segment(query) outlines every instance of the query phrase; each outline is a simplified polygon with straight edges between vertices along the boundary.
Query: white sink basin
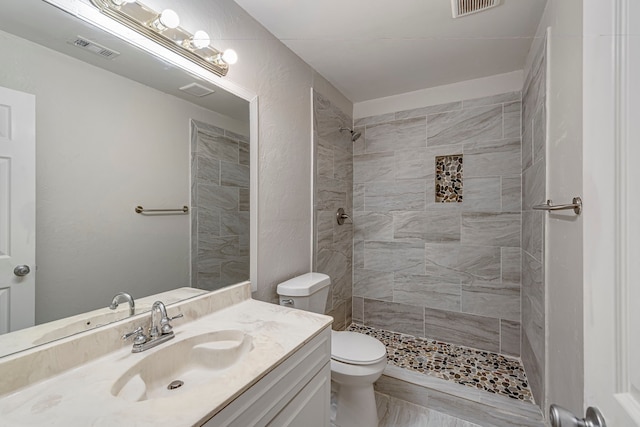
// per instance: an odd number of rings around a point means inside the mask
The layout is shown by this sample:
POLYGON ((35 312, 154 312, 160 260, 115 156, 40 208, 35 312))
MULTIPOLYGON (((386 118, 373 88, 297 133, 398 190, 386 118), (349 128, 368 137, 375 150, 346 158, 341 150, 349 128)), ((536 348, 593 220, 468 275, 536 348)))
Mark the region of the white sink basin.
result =
POLYGON ((182 340, 160 344, 157 349, 149 350, 150 354, 142 359, 117 379, 111 390, 112 395, 133 402, 172 396, 192 390, 215 379, 240 362, 244 356, 253 348, 251 336, 239 330, 223 330, 203 334, 182 340))

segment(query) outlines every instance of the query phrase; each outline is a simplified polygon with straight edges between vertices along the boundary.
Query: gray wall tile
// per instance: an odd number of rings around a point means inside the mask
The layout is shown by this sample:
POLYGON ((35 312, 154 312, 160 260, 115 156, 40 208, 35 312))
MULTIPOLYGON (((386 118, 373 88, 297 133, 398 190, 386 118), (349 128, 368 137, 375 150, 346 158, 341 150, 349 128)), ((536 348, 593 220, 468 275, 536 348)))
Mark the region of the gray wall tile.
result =
POLYGON ((448 277, 444 277, 440 278, 432 276, 416 275, 410 275, 402 273, 395 273, 393 288, 393 301, 410 305, 416 305, 445 310, 460 311, 461 303, 461 286, 459 281, 448 277))
POLYGON ((537 162, 545 157, 546 139, 546 108, 544 103, 538 106, 533 118, 532 130, 533 152, 533 161, 537 162))
POLYGON ((220 160, 204 156, 196 155, 196 182, 199 183, 211 184, 220 185, 220 160))
POLYGON ((502 105, 494 106, 465 109, 458 111, 435 114, 427 116, 428 123, 427 130, 427 145, 432 146, 456 144, 475 141, 475 142, 502 139, 502 105))
POLYGON ((518 357, 521 355, 520 348, 521 335, 520 331, 521 327, 520 322, 516 322, 507 320, 501 320, 500 324, 501 338, 501 346, 500 351, 501 353, 518 357))
POLYGON ((485 317, 468 314, 425 308, 425 335, 426 337, 489 351, 499 352, 499 320, 494 318, 485 317))
POLYGON ((375 300, 365 298, 364 303, 364 317, 365 325, 373 327, 416 336, 424 336, 424 319, 423 308, 415 306, 375 300))
POLYGON ((222 211, 220 217, 220 232, 222 236, 248 234, 249 228, 249 212, 229 211, 222 211))
POLYGON ((423 243, 399 242, 365 241, 364 249, 365 259, 364 265, 366 269, 379 271, 396 272, 402 272, 416 274, 424 274, 425 270, 425 251, 423 243))
POLYGON ((460 219, 459 215, 451 215, 447 212, 431 211, 403 211, 393 213, 393 238, 396 240, 416 240, 433 243, 444 242, 458 242, 460 239, 460 219))
POLYGON ((393 240, 394 236, 393 218, 393 214, 386 212, 353 212, 354 230, 354 236, 356 240, 393 240))
POLYGON ((464 173, 465 177, 493 176, 518 175, 521 173, 521 147, 520 138, 515 139, 508 139, 483 142, 475 142, 464 145, 464 173))
POLYGON ((200 207, 214 207, 221 210, 233 211, 238 210, 239 196, 238 187, 225 187, 216 185, 204 184, 197 184, 198 191, 197 204, 200 207))
POLYGON ((546 167, 544 161, 540 161, 535 163, 523 173, 522 190, 523 210, 531 210, 534 205, 545 203, 545 185, 546 181, 545 174, 546 167))
POLYGON ((239 142, 239 164, 249 166, 250 164, 250 146, 249 142, 239 142))
POLYGON ((533 132, 531 122, 529 121, 523 125, 524 127, 522 138, 522 170, 524 171, 532 165, 533 161, 533 132))
POLYGON ((355 296, 382 300, 393 301, 393 286, 394 276, 392 272, 384 272, 354 268, 354 274, 353 293, 355 296))
MULTIPOLYGON (((359 204, 360 211, 363 207, 363 192, 354 198, 353 169, 354 165, 353 154, 353 145, 349 132, 338 129, 352 126, 352 118, 341 111, 326 98, 314 91, 313 96, 313 126, 316 157, 314 187, 314 228, 315 240, 313 270, 327 274, 331 277, 331 283, 326 312, 334 317, 333 329, 343 330, 352 318, 353 270, 354 254, 358 253, 354 248, 354 238, 353 225, 348 222, 341 226, 336 223, 335 216, 337 209, 341 207, 354 219, 353 204, 359 204)), ((362 255, 358 262, 363 263, 362 255)))
POLYGON ((364 183, 378 181, 392 181, 395 177, 395 169, 394 167, 395 161, 393 152, 385 152, 381 153, 377 153, 357 155, 353 156, 353 181, 356 183, 364 183))
POLYGON ((502 177, 502 187, 501 191, 502 199, 502 212, 520 212, 522 200, 521 199, 521 176, 513 177, 502 177))
POLYGON ((197 151, 199 155, 206 156, 215 159, 222 160, 234 163, 238 163, 239 159, 239 150, 237 142, 225 137, 217 135, 209 135, 203 132, 198 132, 198 142, 197 151))
POLYGON ((354 296, 365 298, 364 321, 376 305, 366 305, 367 300, 438 309, 459 315, 465 310, 486 315, 479 318, 491 318, 494 332, 498 339, 493 340, 493 349, 500 350, 499 318, 520 321, 519 287, 521 272, 520 250, 522 227, 521 209, 522 199, 521 183, 522 163, 520 91, 496 96, 425 107, 356 120, 364 136, 353 145, 353 207, 354 229, 353 256, 354 296), (435 203, 435 157, 461 153, 464 157, 463 203, 435 203))
POLYGON ((394 171, 396 180, 411 179, 426 179, 433 168, 432 159, 427 158, 426 149, 414 149, 412 150, 408 150, 396 151, 394 157, 395 166, 394 171))
POLYGON ((362 324, 364 316, 364 298, 355 296, 352 299, 352 319, 354 323, 362 324))
POLYGON ((366 136, 365 149, 366 153, 381 152, 398 149, 421 148, 426 148, 426 119, 423 117, 404 120, 400 120, 366 127, 365 136, 366 136))
POLYGON ((395 120, 395 113, 388 113, 386 114, 366 117, 355 120, 354 126, 359 127, 367 126, 382 123, 393 121, 395 120))
POLYGON ((478 246, 464 246, 456 244, 425 244, 425 254, 426 262, 425 266, 426 274, 441 277, 452 277, 459 278, 463 284, 468 284, 477 281, 499 283, 501 279, 501 255, 500 248, 496 247, 478 246))
POLYGON ((462 101, 456 101, 458 102, 453 102, 442 104, 407 110, 400 111, 395 113, 395 120, 404 119, 418 117, 424 117, 430 114, 440 113, 445 112, 459 110, 462 108, 462 101))
POLYGON ((461 238, 461 243, 469 245, 499 246, 508 247, 520 247, 521 217, 521 213, 478 213, 464 212, 462 215, 461 238))
POLYGON ((520 138, 522 129, 521 122, 521 101, 511 102, 513 103, 504 104, 504 138, 520 138))
POLYGON ((365 184, 365 210, 370 211, 392 211, 421 210, 425 210, 426 184, 424 180, 405 180, 394 182, 374 182, 365 184))
POLYGON ((330 178, 334 178, 334 172, 333 168, 334 164, 333 153, 333 147, 323 145, 321 139, 316 146, 316 175, 322 176, 330 178))
POLYGON ((249 176, 250 174, 248 166, 222 161, 220 163, 220 181, 222 186, 231 186, 249 188, 249 176))
POLYGON ((505 319, 515 321, 520 321, 520 284, 500 284, 476 282, 471 285, 462 285, 462 312, 489 317, 505 319))
MULTIPOLYGON (((464 178, 463 197, 462 209, 465 211, 482 212, 500 212, 502 207, 502 178, 498 176, 495 177, 464 178)), ((518 191, 518 200, 521 197, 518 191)))
POLYGON ((492 105, 506 103, 512 103, 515 101, 521 101, 521 91, 515 91, 502 94, 471 99, 463 100, 463 108, 469 108, 481 106, 492 105))
POLYGON ((517 247, 515 248, 503 247, 501 250, 501 255, 502 283, 521 284, 521 248, 517 247))

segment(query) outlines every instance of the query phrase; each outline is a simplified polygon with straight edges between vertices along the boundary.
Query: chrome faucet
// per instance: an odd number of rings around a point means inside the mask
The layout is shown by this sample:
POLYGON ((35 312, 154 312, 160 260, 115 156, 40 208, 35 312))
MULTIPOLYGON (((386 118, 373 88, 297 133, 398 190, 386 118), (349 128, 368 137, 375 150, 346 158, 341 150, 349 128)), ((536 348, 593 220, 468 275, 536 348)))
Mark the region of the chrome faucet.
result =
POLYGON ((115 310, 121 302, 127 301, 129 304, 129 315, 132 316, 135 314, 135 303, 133 298, 130 294, 123 292, 119 292, 121 293, 116 294, 113 299, 109 307, 111 310, 115 310))
POLYGON ((151 324, 149 334, 150 338, 153 339, 157 338, 164 334, 172 333, 172 328, 169 322, 171 319, 168 318, 167 312, 164 303, 160 301, 156 301, 152 306, 151 311, 151 324))
POLYGON ((132 350, 133 353, 141 352, 154 347, 173 338, 174 334, 170 321, 184 316, 181 313, 173 317, 168 317, 165 305, 161 301, 157 301, 152 304, 150 325, 148 335, 145 335, 143 327, 139 327, 134 331, 122 336, 123 341, 134 336, 134 342, 132 350))

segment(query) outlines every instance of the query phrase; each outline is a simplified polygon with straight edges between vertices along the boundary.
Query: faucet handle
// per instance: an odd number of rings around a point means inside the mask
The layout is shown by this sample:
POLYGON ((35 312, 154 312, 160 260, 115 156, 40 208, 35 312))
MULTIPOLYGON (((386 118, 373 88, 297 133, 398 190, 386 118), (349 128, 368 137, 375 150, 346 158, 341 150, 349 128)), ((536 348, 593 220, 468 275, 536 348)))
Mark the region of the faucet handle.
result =
POLYGON ((179 318, 181 318, 185 315, 181 314, 179 314, 173 317, 168 317, 168 316, 161 319, 161 333, 166 334, 172 331, 172 326, 169 322, 173 320, 179 318))
POLYGON ((146 342, 147 338, 144 334, 143 329, 142 327, 138 327, 133 331, 122 336, 122 339, 125 340, 129 339, 130 337, 134 337, 134 341, 133 339, 134 344, 142 344, 146 342))

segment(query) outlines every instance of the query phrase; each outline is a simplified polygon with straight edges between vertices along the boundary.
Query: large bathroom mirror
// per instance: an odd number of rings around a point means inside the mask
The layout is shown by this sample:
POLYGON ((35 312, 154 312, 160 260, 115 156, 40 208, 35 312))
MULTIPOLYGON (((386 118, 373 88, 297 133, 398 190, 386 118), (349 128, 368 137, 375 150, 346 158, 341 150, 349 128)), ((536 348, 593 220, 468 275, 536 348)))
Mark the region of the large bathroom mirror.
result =
MULTIPOLYGON (((147 296, 162 293, 169 302, 215 289, 250 279, 255 284, 256 218, 249 208, 255 206, 257 142, 257 98, 219 78, 200 73, 153 55, 50 4, 61 1, 25 0, 4 2, 0 20, 0 87, 36 95, 36 210, 35 327, 94 310, 102 310, 104 319, 84 321, 84 329, 129 316, 122 303, 118 310, 120 317, 108 316, 108 307, 116 293, 127 292, 140 302, 147 296), (137 205, 149 209, 179 209, 175 212, 135 213, 137 205), (189 212, 178 211, 185 205, 189 212)), ((6 344, 24 330, 0 335, 0 357, 22 349, 6 344)), ((76 328, 61 328, 30 343, 35 345, 80 331, 76 328)), ((146 305, 138 304, 137 315, 146 305)))

